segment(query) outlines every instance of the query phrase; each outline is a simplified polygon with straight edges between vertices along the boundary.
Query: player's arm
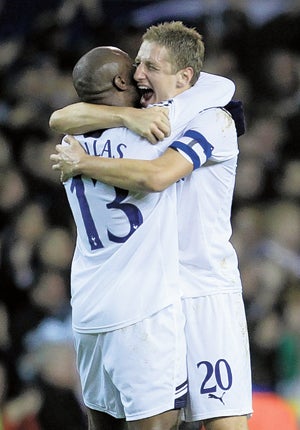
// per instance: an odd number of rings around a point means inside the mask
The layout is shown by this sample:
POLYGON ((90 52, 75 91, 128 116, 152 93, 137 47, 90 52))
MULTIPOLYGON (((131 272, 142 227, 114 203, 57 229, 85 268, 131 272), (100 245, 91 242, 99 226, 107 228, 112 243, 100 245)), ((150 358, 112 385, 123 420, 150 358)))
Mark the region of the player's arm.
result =
POLYGON ((130 190, 152 192, 158 192, 163 190, 183 177, 192 172, 193 168, 193 164, 182 156, 179 152, 171 148, 167 149, 163 155, 153 160, 115 159, 88 155, 74 137, 70 136, 64 139, 69 143, 69 146, 56 145, 57 153, 51 155, 50 159, 54 162, 53 169, 63 171, 62 180, 81 174, 88 177, 91 177, 107 184, 130 190))
POLYGON ((171 142, 169 147, 161 157, 152 160, 120 159, 88 155, 74 137, 69 136, 65 139, 69 145, 56 145, 57 153, 51 155, 50 159, 54 162, 53 169, 61 171, 61 179, 66 180, 71 176, 82 175, 93 178, 110 185, 131 190, 154 192, 159 192, 176 182, 204 164, 212 157, 214 147, 211 142, 217 143, 219 147, 221 142, 226 141, 225 147, 219 148, 219 161, 235 155, 237 150, 234 145, 228 145, 227 140, 223 138, 223 130, 232 123, 232 128, 230 137, 233 143, 236 137, 236 132, 231 115, 225 109, 211 109, 201 113, 189 123, 189 127, 183 132, 181 137, 171 142))
MULTIPOLYGON (((170 134, 170 128, 169 121, 166 109, 161 107, 155 107, 148 109, 138 109, 126 107, 122 107, 104 106, 80 102, 67 106, 54 112, 51 116, 49 122, 50 128, 64 134, 80 134, 99 129, 104 129, 114 127, 125 126, 153 143, 157 142, 170 134)), ((180 130, 186 123, 186 114, 189 120, 200 111, 209 107, 224 106, 231 100, 235 90, 235 86, 233 82, 226 78, 219 76, 202 72, 198 81, 195 86, 176 97, 181 104, 181 112, 179 103, 179 122, 178 126, 180 130), (194 103, 190 102, 194 99, 194 103)))
POLYGON ((155 107, 147 109, 138 109, 130 107, 120 107, 99 105, 79 102, 67 106, 52 113, 49 122, 49 127, 58 132, 66 134, 80 134, 95 130, 123 126, 127 127, 139 135, 154 143, 165 138, 170 132, 170 128, 168 114, 168 109, 164 107, 155 107))

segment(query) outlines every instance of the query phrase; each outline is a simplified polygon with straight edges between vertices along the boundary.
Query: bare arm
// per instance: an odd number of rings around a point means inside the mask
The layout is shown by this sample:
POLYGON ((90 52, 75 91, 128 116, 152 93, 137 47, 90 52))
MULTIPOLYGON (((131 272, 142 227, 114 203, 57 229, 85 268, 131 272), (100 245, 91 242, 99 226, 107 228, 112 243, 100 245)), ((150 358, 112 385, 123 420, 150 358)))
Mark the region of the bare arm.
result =
POLYGON ((139 109, 128 107, 105 106, 80 102, 69 105, 52 113, 49 122, 50 128, 58 132, 66 134, 80 134, 99 129, 103 129, 122 126, 126 127, 153 143, 163 139, 170 134, 170 128, 168 114, 168 109, 163 107, 155 107, 147 109, 139 109))
POLYGON ((88 155, 74 137, 70 136, 64 139, 71 145, 68 146, 56 145, 57 153, 51 155, 50 159, 54 162, 53 169, 62 171, 62 180, 81 174, 88 177, 93 178, 110 185, 130 190, 152 192, 158 192, 163 190, 183 177, 192 172, 193 165, 176 151, 170 148, 160 157, 152 160, 114 159, 88 155))

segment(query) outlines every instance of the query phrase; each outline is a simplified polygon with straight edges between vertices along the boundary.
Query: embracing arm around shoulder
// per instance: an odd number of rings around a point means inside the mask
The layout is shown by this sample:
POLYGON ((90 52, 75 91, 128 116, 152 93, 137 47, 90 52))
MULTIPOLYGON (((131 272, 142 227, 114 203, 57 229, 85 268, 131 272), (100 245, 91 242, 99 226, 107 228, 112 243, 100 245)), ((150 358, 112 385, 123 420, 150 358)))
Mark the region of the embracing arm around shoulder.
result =
POLYGON ((193 164, 183 157, 180 153, 173 149, 168 148, 163 155, 153 160, 115 159, 88 155, 74 137, 70 136, 64 139, 69 143, 69 146, 56 145, 57 154, 51 154, 51 160, 54 162, 53 169, 63 171, 62 180, 66 180, 70 177, 75 176, 80 174, 100 181, 110 185, 134 191, 154 192, 158 192, 163 190, 183 177, 191 173, 193 169, 193 164))
POLYGON ((163 139, 170 134, 170 127, 167 108, 158 106, 147 109, 140 109, 129 107, 124 107, 100 105, 78 102, 67 106, 52 113, 49 122, 49 126, 55 131, 66 134, 80 134, 96 130, 124 126, 153 143, 163 139))

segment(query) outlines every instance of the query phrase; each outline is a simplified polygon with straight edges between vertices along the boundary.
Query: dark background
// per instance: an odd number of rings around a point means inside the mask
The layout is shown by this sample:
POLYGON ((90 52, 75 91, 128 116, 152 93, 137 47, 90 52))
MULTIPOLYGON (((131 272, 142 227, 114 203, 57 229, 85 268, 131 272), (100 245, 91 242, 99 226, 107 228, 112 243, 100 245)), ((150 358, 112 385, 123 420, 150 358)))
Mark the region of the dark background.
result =
POLYGON ((232 214, 233 232, 232 240, 239 256, 250 337, 254 389, 271 390, 286 399, 300 416, 300 216, 299 206, 300 184, 300 7, 297 1, 183 1, 18 0, 1 0, 0 5, 0 314, 0 407, 7 421, 13 420, 15 427, 6 425, 5 429, 84 430, 86 426, 74 360, 70 322, 69 287, 69 273, 74 243, 75 231, 64 193, 56 172, 52 172, 49 156, 61 137, 49 130, 48 121, 52 111, 77 100, 71 82, 72 68, 81 55, 97 45, 114 45, 126 51, 134 58, 144 31, 151 24, 174 19, 196 28, 203 36, 206 46, 206 58, 204 70, 226 76, 234 80, 236 87, 235 98, 243 100, 247 123, 247 132, 240 140, 240 155, 232 214))

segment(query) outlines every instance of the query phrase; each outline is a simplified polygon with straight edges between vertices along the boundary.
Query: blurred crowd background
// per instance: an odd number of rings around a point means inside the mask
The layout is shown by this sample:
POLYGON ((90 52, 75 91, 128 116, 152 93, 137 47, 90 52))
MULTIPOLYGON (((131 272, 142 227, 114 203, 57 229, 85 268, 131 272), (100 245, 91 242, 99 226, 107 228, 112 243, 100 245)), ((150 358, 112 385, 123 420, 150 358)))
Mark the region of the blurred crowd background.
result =
POLYGON ((247 133, 240 138, 240 155, 232 214, 233 232, 232 240, 239 256, 251 345, 254 390, 268 390, 281 396, 291 405, 300 420, 300 127, 300 4, 298 0, 176 0, 43 0, 0 0, 0 321, 0 414, 4 430, 86 430, 86 422, 74 360, 70 319, 69 289, 69 274, 75 236, 73 221, 57 172, 52 172, 49 156, 62 137, 49 130, 48 121, 52 111, 77 100, 71 81, 71 69, 82 54, 97 45, 116 45, 135 57, 143 32, 151 24, 174 19, 196 28, 204 37, 206 49, 204 70, 232 78, 236 85, 235 99, 243 100, 247 123, 247 133))

